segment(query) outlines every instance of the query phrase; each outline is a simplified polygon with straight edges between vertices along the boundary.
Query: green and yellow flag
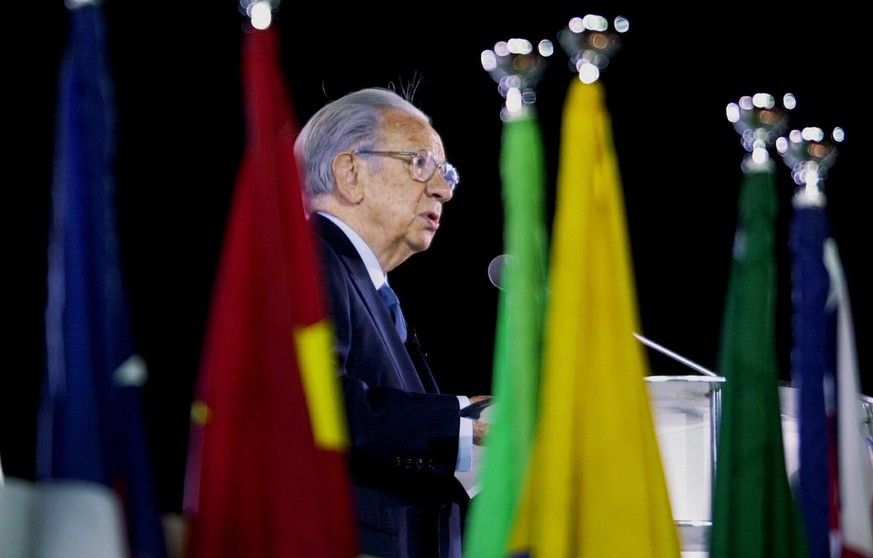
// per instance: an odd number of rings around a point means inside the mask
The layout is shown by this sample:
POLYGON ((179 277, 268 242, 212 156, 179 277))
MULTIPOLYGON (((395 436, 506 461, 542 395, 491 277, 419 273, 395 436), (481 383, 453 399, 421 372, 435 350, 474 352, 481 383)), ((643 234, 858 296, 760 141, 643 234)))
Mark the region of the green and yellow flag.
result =
POLYGON ((680 548, 644 378, 649 371, 644 348, 633 336, 640 329, 623 195, 602 85, 574 80, 567 95, 560 148, 555 221, 552 233, 549 282, 550 298, 545 324, 539 410, 534 445, 518 515, 510 539, 510 555, 543 558, 580 557, 679 557, 680 548))

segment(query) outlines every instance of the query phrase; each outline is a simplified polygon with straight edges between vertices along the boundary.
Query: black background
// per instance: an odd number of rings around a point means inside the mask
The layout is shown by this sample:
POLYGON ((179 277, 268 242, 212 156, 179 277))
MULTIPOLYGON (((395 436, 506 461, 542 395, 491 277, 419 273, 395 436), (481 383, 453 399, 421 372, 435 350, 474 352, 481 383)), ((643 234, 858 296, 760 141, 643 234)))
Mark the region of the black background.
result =
MULTIPOLYGON (((283 45, 283 65, 300 123, 326 102, 359 87, 417 85, 414 102, 429 114, 462 178, 433 246, 392 272, 392 281, 428 352, 444 392, 489 393, 497 294, 487 275, 488 263, 502 252, 502 205, 498 167, 501 97, 479 60, 481 51, 512 37, 553 40, 571 17, 592 13, 628 16, 631 28, 603 77, 624 187, 643 334, 709 369, 714 369, 745 152, 725 113, 726 104, 756 92, 795 93, 800 106, 792 113, 791 126, 844 127, 848 136, 825 182, 829 213, 851 292, 864 394, 873 392, 869 374, 871 327, 867 228, 870 137, 861 120, 867 116, 864 67, 868 49, 859 15, 833 2, 810 9, 785 10, 786 4, 710 6, 702 12, 667 5, 624 11, 614 3, 559 3, 515 9, 500 5, 388 4, 342 7, 329 3, 302 5, 285 0, 275 14, 283 45)), ((234 1, 210 2, 208 9, 188 3, 124 2, 109 0, 104 3, 119 125, 117 175, 120 226, 138 345, 149 365, 151 381, 146 392, 158 474, 165 508, 178 507, 188 427, 188 411, 221 236, 243 144, 240 50, 244 19, 234 1)), ((58 67, 66 36, 67 10, 58 0, 33 23, 21 25, 16 44, 7 50, 6 111, 7 227, 8 294, 6 368, 2 391, 1 454, 6 475, 32 475, 35 408, 43 361, 46 256, 58 67)), ((537 105, 553 184, 564 95, 574 76, 559 46, 539 86, 537 105)), ((793 185, 787 167, 778 160, 782 212, 777 222, 779 274, 778 333, 782 380, 789 378, 790 306, 787 231, 793 185)), ((653 374, 694 374, 681 365, 650 351, 653 374)))

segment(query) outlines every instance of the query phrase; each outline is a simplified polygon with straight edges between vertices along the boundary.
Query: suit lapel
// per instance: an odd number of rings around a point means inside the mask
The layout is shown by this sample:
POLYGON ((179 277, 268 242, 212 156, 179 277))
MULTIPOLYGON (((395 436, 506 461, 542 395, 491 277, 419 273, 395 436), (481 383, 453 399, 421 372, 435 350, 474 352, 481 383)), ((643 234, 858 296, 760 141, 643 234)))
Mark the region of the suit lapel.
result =
POLYGON ((418 350, 408 350, 396 335, 396 329, 390 316, 373 284, 365 265, 353 244, 342 230, 329 219, 316 213, 316 231, 334 250, 347 270, 353 286, 371 315, 387 348, 402 383, 411 391, 435 392, 436 384, 425 360, 418 350), (406 372, 409 368, 409 360, 401 357, 408 356, 411 360, 415 375, 406 372))

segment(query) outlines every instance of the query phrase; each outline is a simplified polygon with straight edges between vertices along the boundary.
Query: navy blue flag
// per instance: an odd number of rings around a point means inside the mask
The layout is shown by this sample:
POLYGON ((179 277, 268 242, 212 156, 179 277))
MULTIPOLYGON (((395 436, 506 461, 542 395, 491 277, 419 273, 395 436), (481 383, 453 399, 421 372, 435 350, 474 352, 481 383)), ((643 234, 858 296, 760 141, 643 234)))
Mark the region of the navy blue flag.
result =
MULTIPOLYGON (((46 310, 46 369, 38 417, 36 471, 38 481, 72 480, 95 484, 115 490, 127 521, 126 532, 132 557, 141 558, 164 558, 167 553, 152 476, 141 401, 141 387, 145 380, 145 365, 135 352, 117 231, 113 168, 116 139, 112 81, 108 72, 105 22, 100 6, 91 4, 70 10, 68 40, 60 68, 55 161, 52 191, 52 214, 48 253, 48 290, 46 310)), ((66 529, 88 529, 85 519, 80 524, 68 525, 66 529)))
POLYGON ((796 204, 789 231, 790 238, 793 315, 793 345, 791 359, 791 377, 793 387, 797 389, 798 426, 799 430, 799 465, 796 491, 804 520, 810 557, 825 558, 830 556, 830 523, 831 471, 829 461, 835 459, 835 449, 830 422, 833 418, 835 378, 830 356, 834 349, 830 344, 834 325, 826 310, 830 281, 823 259, 825 242, 831 236, 825 208, 821 205, 796 204))

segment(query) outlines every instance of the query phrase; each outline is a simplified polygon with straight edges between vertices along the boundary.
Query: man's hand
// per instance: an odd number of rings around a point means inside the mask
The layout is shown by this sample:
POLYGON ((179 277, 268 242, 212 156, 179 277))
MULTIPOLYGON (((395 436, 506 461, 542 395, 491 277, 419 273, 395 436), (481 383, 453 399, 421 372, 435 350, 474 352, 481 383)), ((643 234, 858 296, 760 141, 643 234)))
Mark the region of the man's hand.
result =
POLYGON ((474 445, 483 446, 489 429, 489 425, 487 422, 480 420, 474 420, 473 425, 473 441, 474 445))
MULTIPOLYGON (((484 445, 484 441, 489 429, 489 424, 482 420, 476 419, 473 423, 473 441, 474 445, 482 446, 484 445)), ((473 396, 469 397, 471 405, 484 400, 490 399, 490 396, 485 396, 482 395, 478 396, 473 396)))

